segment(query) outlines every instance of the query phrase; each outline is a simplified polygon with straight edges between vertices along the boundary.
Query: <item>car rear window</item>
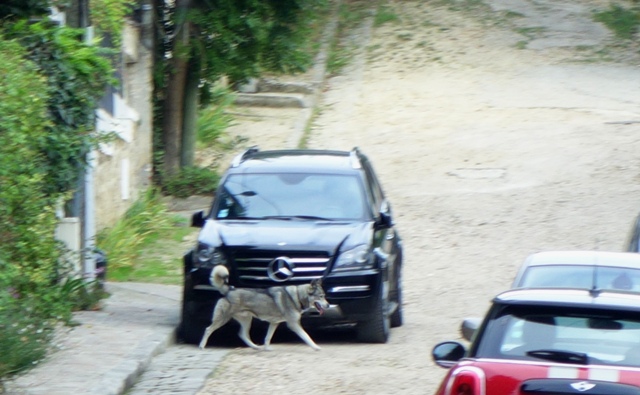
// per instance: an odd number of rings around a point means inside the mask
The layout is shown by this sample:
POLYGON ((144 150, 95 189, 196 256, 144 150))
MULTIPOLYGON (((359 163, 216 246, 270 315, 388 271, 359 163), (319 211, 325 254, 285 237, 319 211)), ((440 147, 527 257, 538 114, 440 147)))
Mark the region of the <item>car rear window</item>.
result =
POLYGON ((477 356, 508 359, 543 360, 547 358, 559 358, 556 362, 572 362, 564 359, 568 354, 585 355, 589 364, 597 364, 640 367, 640 316, 634 312, 623 312, 595 309, 579 309, 546 307, 509 306, 501 315, 490 321, 480 340, 477 356), (543 349, 546 353, 534 355, 543 349))
POLYGON ((640 268, 636 269, 619 267, 576 265, 546 265, 542 266, 532 266, 527 268, 518 287, 529 288, 571 288, 590 289, 594 287, 603 290, 623 290, 635 292, 640 292, 640 268))

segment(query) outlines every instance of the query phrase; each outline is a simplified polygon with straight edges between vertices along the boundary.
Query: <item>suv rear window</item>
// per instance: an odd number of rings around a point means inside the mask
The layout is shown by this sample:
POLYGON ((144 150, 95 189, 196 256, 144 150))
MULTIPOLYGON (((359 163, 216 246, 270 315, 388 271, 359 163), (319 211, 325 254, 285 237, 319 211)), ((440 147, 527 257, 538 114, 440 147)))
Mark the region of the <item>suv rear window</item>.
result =
POLYGON ((355 176, 334 174, 284 173, 261 173, 259 174, 233 174, 229 176, 219 190, 215 208, 215 219, 226 219, 305 216, 341 220, 366 218, 364 191, 359 178, 355 176))

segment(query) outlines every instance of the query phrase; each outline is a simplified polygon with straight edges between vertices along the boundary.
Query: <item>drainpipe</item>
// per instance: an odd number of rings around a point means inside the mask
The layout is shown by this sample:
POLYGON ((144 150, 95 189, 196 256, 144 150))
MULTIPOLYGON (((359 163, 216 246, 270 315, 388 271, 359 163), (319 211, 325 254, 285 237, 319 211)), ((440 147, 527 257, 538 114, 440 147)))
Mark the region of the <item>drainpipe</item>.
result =
POLYGON ((85 173, 85 183, 84 187, 85 191, 85 202, 83 236, 85 245, 84 268, 84 276, 87 281, 93 281, 96 277, 96 262, 94 250, 96 250, 95 239, 96 234, 95 225, 95 209, 94 186, 94 179, 95 149, 87 154, 87 165, 85 173))
MULTIPOLYGON (((96 279, 96 265, 95 252, 96 248, 95 241, 96 232, 95 227, 95 208, 94 185, 94 169, 96 153, 94 149, 87 154, 87 165, 85 170, 84 183, 84 224, 83 228, 84 250, 84 268, 83 272, 85 280, 90 281, 96 279)), ((92 43, 94 36, 94 30, 92 26, 88 26, 85 30, 85 39, 87 43, 92 43)), ((97 126, 95 132, 97 134, 97 126)))

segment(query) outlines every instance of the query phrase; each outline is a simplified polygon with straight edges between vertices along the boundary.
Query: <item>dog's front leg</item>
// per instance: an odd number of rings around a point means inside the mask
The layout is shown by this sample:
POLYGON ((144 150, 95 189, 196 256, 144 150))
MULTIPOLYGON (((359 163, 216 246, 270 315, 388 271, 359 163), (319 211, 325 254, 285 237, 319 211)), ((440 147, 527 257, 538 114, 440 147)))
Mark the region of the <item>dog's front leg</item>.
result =
POLYGON ((248 315, 240 315, 240 316, 233 317, 238 321, 240 325, 240 329, 238 334, 241 339, 250 347, 257 350, 261 350, 261 347, 252 342, 249 331, 251 326, 252 320, 252 316, 248 315))
POLYGON ((287 322, 288 327, 300 337, 304 342, 315 350, 318 351, 322 349, 311 339, 311 338, 301 326, 298 322, 287 322))
POLYGON ((212 323, 206 328, 200 343, 199 344, 199 348, 203 350, 205 349, 208 339, 212 333, 221 327, 228 322, 231 318, 229 311, 230 307, 229 302, 225 299, 221 299, 216 306, 213 313, 212 319, 212 323))
POLYGON ((276 323, 270 322, 264 342, 263 349, 268 351, 271 350, 270 343, 273 336, 279 324, 280 323, 276 323))

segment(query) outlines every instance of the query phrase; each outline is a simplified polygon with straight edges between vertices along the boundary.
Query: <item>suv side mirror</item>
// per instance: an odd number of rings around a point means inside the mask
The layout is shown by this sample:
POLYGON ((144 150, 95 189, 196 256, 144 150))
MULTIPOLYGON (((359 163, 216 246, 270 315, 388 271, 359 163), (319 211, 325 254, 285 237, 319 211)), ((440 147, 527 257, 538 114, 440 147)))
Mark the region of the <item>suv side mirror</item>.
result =
POLYGON ((393 222, 390 213, 386 212, 380 212, 379 215, 378 226, 381 228, 389 228, 393 226, 393 222))
POLYGON ((380 207, 379 216, 378 220, 376 224, 379 228, 389 228, 393 227, 393 223, 391 211, 391 208, 388 202, 385 200, 380 207))
POLYGON ((204 226, 205 220, 204 215, 204 211, 201 210, 193 214, 191 220, 191 226, 194 227, 201 228, 204 226))

